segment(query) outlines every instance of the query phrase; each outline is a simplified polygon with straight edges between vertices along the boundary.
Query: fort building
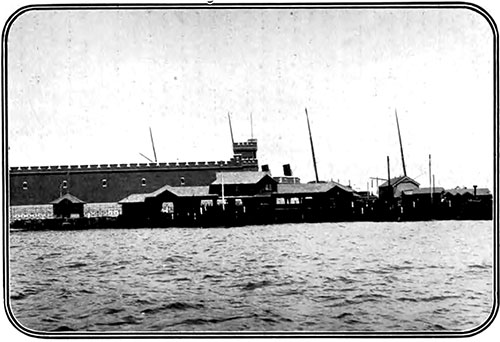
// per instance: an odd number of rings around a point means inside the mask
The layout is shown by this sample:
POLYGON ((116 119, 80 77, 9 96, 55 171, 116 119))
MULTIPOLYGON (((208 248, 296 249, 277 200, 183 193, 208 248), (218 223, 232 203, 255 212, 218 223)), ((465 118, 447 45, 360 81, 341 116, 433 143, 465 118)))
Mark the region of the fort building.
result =
POLYGON ((160 163, 135 163, 127 164, 36 166, 10 167, 9 172, 9 193, 11 206, 49 204, 53 201, 68 193, 86 203, 116 203, 131 194, 148 193, 156 190, 165 185, 176 186, 209 186, 216 178, 216 173, 221 172, 250 171, 258 171, 257 148, 257 139, 250 139, 245 142, 234 142, 233 147, 233 156, 227 161, 215 161, 160 163))

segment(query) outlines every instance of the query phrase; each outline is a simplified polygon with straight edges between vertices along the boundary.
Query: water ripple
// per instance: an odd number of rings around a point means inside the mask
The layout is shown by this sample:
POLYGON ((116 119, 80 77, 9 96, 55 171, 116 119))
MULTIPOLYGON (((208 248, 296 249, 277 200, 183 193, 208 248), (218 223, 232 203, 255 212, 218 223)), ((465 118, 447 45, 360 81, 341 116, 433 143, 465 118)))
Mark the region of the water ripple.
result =
POLYGON ((476 327, 488 317, 492 303, 492 250, 491 221, 465 222, 448 221, 419 223, 350 223, 298 224, 217 229, 121 229, 73 231, 10 232, 10 305, 20 323, 32 329, 44 331, 187 331, 267 330, 284 331, 460 331, 476 327))

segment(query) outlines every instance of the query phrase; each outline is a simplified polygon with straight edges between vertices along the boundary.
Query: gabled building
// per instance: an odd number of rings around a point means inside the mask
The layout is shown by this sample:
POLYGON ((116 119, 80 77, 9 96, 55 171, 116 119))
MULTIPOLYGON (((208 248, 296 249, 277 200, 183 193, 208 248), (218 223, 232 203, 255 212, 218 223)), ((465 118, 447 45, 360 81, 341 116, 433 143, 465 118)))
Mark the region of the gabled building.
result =
POLYGON ((55 200, 50 203, 53 205, 53 216, 58 218, 83 217, 84 210, 84 206, 85 202, 74 196, 68 193, 61 196, 55 200))
POLYGON ((424 188, 419 188, 408 190, 403 190, 401 194, 400 209, 400 217, 404 219, 415 220, 419 220, 435 218, 439 210, 438 210, 441 205, 442 196, 444 192, 444 188, 440 187, 428 187, 424 188))
POLYGON ((354 212, 355 198, 357 197, 351 188, 335 182, 329 182, 325 183, 287 184, 278 184, 277 192, 273 194, 276 215, 279 221, 294 220, 328 220, 343 219, 351 217, 354 212))
POLYGON ((460 219, 491 219, 492 215, 493 201, 492 194, 488 188, 479 188, 475 186, 472 188, 458 188, 447 190, 443 193, 443 210, 448 217, 452 217, 460 219))
POLYGON ((425 188, 418 188, 407 190, 402 190, 401 196, 403 200, 421 202, 431 202, 431 192, 432 194, 432 202, 436 203, 440 202, 445 191, 443 187, 435 187, 431 188, 427 187, 425 188))
POLYGON ((379 186, 379 198, 382 200, 386 200, 394 198, 400 198, 403 191, 413 190, 419 188, 419 183, 411 178, 407 176, 402 176, 398 177, 392 178, 390 180, 385 182, 379 186))
POLYGON ((209 191, 210 194, 215 194, 222 197, 222 187, 224 187, 224 195, 228 197, 256 196, 257 195, 269 195, 274 192, 276 192, 278 183, 266 172, 254 172, 250 171, 244 172, 232 172, 216 173, 216 180, 210 184, 209 191))
POLYGON ((174 216, 194 216, 204 213, 199 209, 203 207, 203 200, 210 207, 217 200, 217 195, 209 194, 209 186, 186 186, 174 187, 166 185, 150 193, 144 194, 132 194, 118 202, 122 205, 122 216, 129 218, 139 218, 160 219, 164 216, 169 215, 171 220, 174 216))

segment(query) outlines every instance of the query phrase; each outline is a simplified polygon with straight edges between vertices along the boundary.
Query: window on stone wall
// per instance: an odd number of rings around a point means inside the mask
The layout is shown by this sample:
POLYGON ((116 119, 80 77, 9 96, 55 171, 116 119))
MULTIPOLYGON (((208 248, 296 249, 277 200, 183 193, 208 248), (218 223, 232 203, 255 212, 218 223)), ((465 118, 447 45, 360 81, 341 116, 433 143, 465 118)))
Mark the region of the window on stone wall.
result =
POLYGON ((67 181, 65 180, 63 180, 62 184, 62 188, 65 189, 67 188, 67 181))
POLYGON ((180 177, 180 183, 181 185, 185 185, 185 178, 184 177, 180 177))
POLYGON ((107 187, 107 180, 106 179, 102 179, 102 187, 105 188, 107 187))
POLYGON ((27 190, 28 188, 28 184, 25 180, 22 184, 22 188, 23 190, 27 190))
POLYGON ((147 179, 143 178, 141 180, 141 186, 146 186, 146 180, 147 179))

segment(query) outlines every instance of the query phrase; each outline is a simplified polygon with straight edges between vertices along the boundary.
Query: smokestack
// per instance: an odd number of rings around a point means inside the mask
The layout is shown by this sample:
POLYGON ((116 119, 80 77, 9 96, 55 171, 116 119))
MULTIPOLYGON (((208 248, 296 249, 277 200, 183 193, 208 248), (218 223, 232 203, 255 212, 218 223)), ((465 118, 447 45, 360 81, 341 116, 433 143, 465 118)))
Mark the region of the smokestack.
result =
POLYGON ((478 196, 477 195, 477 185, 473 185, 474 191, 474 197, 478 196))
POLYGON ((286 164, 284 165, 283 166, 283 170, 284 176, 292 176, 292 172, 290 164, 286 164))

